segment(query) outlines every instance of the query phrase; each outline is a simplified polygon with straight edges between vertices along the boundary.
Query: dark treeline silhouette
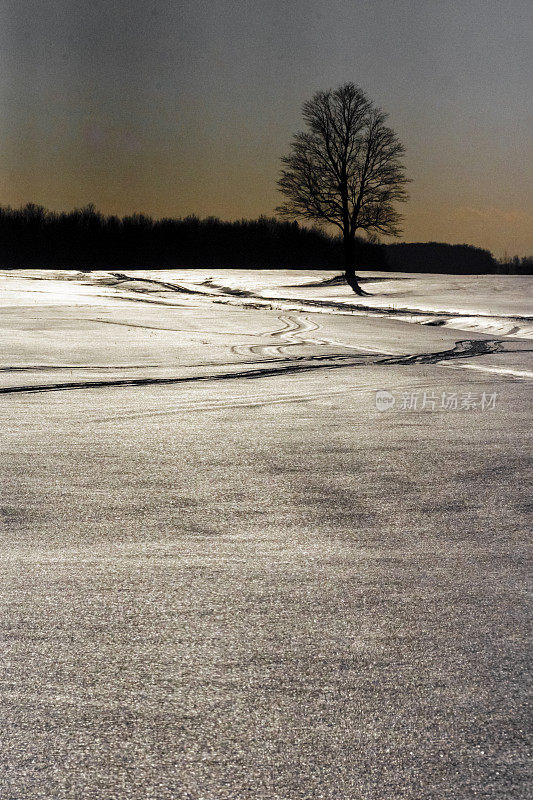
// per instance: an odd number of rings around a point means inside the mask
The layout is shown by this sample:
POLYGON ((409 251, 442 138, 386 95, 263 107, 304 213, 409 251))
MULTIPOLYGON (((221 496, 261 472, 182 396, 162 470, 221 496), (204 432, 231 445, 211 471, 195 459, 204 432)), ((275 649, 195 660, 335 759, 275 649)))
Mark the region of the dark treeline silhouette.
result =
POLYGON ((515 256, 511 258, 505 257, 498 262, 498 272, 512 274, 533 274, 533 256, 521 257, 515 256))
MULTIPOLYGON (((91 206, 65 213, 54 213, 32 203, 20 209, 0 207, 0 264, 6 268, 73 268, 77 269, 207 267, 232 268, 338 268, 342 263, 342 244, 339 238, 331 236, 317 228, 302 227, 296 222, 282 222, 273 218, 227 222, 214 218, 200 219, 194 216, 183 219, 154 219, 141 214, 123 217, 104 216, 91 206)), ((357 243, 357 254, 362 266, 386 269, 385 247, 360 239, 357 243)))
POLYGON ((531 274, 533 265, 533 258, 516 258, 509 260, 497 261, 489 251, 465 244, 457 245, 434 242, 427 243, 406 243, 390 244, 386 246, 388 266, 392 270, 410 272, 462 274, 492 274, 496 273, 531 274))
MULTIPOLYGON (((342 237, 330 235, 318 228, 310 228, 272 218, 226 222, 216 218, 154 219, 141 214, 123 217, 105 216, 91 206, 65 213, 55 213, 33 204, 20 208, 0 207, 0 268, 120 269, 151 268, 275 268, 340 269, 344 258, 342 237)), ((462 274, 491 273, 532 273, 532 258, 496 261, 488 251, 470 246, 428 243, 381 245, 356 237, 356 259, 359 269, 365 269, 462 274)))

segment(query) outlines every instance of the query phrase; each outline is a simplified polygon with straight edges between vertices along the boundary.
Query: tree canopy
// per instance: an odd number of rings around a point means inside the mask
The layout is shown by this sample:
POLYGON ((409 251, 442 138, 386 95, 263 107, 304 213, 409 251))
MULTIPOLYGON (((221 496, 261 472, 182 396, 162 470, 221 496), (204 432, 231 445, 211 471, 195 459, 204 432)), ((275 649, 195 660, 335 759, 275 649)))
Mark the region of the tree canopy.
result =
POLYGON ((293 138, 290 153, 281 159, 283 166, 277 185, 287 200, 276 209, 280 216, 291 219, 302 218, 336 226, 343 232, 345 269, 355 291, 361 293, 354 272, 354 242, 357 231, 364 231, 371 236, 379 235, 398 236, 401 232, 401 217, 394 204, 407 200, 405 185, 408 181, 402 161, 405 150, 395 132, 386 125, 387 115, 372 103, 361 88, 351 82, 333 90, 319 91, 303 107, 303 116, 307 130, 298 132, 293 138))

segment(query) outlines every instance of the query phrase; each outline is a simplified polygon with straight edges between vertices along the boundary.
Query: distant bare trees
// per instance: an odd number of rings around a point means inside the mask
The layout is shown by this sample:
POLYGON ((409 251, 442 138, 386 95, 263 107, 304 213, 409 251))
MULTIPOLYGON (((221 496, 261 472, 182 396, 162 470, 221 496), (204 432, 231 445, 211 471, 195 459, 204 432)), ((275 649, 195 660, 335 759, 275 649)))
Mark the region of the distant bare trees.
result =
MULTIPOLYGON (((18 209, 0 205, 0 266, 7 268, 51 268, 102 269, 200 267, 240 268, 313 267, 336 268, 342 256, 340 237, 333 237, 328 232, 273 218, 225 222, 213 217, 202 220, 192 215, 184 219, 153 219, 145 214, 135 213, 122 218, 104 215, 91 205, 65 212, 54 212, 32 203, 18 209)), ((376 269, 386 268, 386 249, 382 246, 357 240, 357 253, 376 269)))
POLYGON ((385 124, 386 114, 374 106, 361 89, 352 83, 348 83, 335 90, 319 91, 303 107, 303 117, 308 129, 294 135, 290 154, 282 158, 283 168, 277 185, 287 200, 275 210, 283 217, 293 219, 297 217, 332 224, 342 231, 344 251, 344 264, 347 281, 358 295, 366 294, 360 287, 355 272, 355 235, 358 230, 371 234, 399 235, 401 217, 393 205, 408 198, 403 186, 408 182, 402 162, 404 149, 394 131, 385 124))

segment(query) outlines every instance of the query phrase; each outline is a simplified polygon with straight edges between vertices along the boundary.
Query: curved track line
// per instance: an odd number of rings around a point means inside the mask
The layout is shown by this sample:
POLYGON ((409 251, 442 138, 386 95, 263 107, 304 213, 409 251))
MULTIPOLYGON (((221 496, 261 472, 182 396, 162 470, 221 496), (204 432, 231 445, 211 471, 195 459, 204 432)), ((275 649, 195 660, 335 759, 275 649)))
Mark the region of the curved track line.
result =
MULTIPOLYGON (((399 365, 428 364, 443 365, 450 361, 471 358, 492 353, 505 352, 504 342, 497 340, 463 340, 457 342, 451 350, 437 352, 398 356, 352 356, 344 355, 318 356, 296 360, 285 359, 282 363, 276 362, 276 366, 264 366, 253 369, 203 375, 160 378, 148 378, 113 379, 105 381, 86 381, 27 386, 17 386, 0 388, 0 394, 33 393, 81 389, 146 386, 151 385, 162 385, 243 379, 252 379, 284 374, 350 367, 377 365, 399 365)), ((526 375, 514 375, 507 373, 514 377, 525 377, 526 375)))
POLYGON ((310 344, 329 345, 330 341, 313 338, 307 338, 303 335, 320 329, 322 325, 304 316, 296 317, 286 314, 277 317, 283 323, 283 327, 269 333, 268 335, 281 341, 275 344, 255 345, 236 345, 231 348, 231 352, 240 355, 251 353, 255 355, 282 356, 288 348, 310 344))
POLYGON ((109 274, 116 278, 120 282, 143 282, 162 287, 178 293, 196 295, 207 297, 213 296, 211 294, 200 290, 194 290, 179 284, 175 284, 149 278, 143 277, 129 276, 123 273, 111 272, 109 274))

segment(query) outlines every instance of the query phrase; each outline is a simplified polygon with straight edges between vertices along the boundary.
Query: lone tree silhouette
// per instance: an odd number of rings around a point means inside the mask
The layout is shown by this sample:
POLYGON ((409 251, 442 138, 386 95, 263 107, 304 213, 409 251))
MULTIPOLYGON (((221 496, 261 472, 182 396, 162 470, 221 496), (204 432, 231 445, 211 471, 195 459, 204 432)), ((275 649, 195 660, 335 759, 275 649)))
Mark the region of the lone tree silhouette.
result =
POLYGON ((281 159, 284 167, 277 185, 287 200, 275 210, 282 217, 293 219, 298 217, 336 225, 343 233, 345 278, 356 294, 366 295, 359 285, 355 270, 355 235, 358 230, 374 235, 381 233, 391 236, 400 236, 401 215, 394 209, 394 203, 408 199, 404 187, 407 182, 402 161, 405 150, 394 131, 385 125, 387 114, 373 105, 361 88, 350 82, 334 90, 318 91, 303 107, 303 117, 308 129, 294 135, 290 154, 281 159))

